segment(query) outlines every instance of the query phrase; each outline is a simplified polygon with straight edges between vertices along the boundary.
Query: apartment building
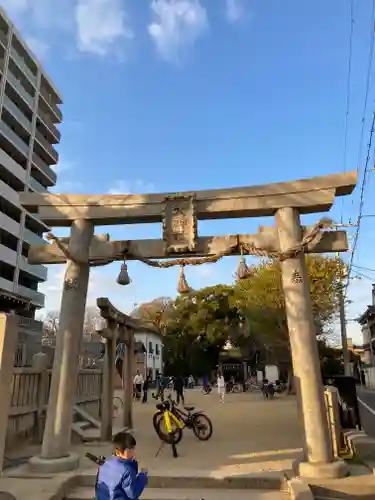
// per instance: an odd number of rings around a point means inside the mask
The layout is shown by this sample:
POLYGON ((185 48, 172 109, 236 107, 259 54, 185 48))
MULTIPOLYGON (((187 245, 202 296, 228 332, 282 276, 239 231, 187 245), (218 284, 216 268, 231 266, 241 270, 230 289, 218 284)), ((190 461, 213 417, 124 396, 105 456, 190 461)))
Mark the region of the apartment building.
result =
POLYGON ((18 32, 4 11, 0 8, 0 311, 9 311, 32 320, 35 310, 44 306, 44 295, 38 292, 38 284, 47 279, 47 269, 40 265, 29 265, 27 261, 28 248, 32 244, 43 243, 42 235, 49 229, 37 217, 24 210, 19 203, 19 192, 28 191, 42 193, 56 184, 56 174, 53 167, 58 161, 58 154, 53 146, 60 142, 60 133, 56 125, 62 121, 62 115, 59 107, 62 101, 58 92, 38 61, 23 41, 18 32))

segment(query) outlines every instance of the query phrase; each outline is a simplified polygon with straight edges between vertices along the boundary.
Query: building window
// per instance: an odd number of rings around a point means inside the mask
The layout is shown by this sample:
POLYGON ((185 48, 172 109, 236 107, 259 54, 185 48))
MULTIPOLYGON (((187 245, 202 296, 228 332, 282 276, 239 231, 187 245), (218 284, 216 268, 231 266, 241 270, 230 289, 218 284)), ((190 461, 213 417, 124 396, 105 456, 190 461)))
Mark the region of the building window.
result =
POLYGON ((160 349, 159 344, 156 344, 155 347, 155 354, 159 356, 160 354, 160 349))
POLYGON ((153 345, 151 341, 149 342, 149 346, 148 350, 149 354, 153 354, 153 345))

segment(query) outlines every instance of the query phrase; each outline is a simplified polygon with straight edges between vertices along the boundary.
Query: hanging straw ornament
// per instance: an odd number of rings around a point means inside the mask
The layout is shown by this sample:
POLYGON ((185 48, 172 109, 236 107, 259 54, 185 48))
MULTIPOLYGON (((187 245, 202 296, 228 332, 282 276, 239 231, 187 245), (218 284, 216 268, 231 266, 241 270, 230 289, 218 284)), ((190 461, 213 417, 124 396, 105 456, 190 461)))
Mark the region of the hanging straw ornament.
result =
POLYGON ((246 263, 245 257, 243 255, 242 246, 241 248, 241 255, 239 259, 239 264, 238 264, 236 276, 238 281, 239 280, 245 279, 249 276, 250 270, 246 263))
POLYGON ((181 264, 180 269, 178 284, 177 289, 178 293, 183 294, 191 292, 192 290, 188 283, 187 282, 185 275, 184 269, 184 265, 182 265, 181 264))
POLYGON ((118 284, 124 286, 129 285, 131 282, 128 272, 127 265, 124 260, 124 262, 121 266, 121 269, 116 281, 117 283, 118 284))

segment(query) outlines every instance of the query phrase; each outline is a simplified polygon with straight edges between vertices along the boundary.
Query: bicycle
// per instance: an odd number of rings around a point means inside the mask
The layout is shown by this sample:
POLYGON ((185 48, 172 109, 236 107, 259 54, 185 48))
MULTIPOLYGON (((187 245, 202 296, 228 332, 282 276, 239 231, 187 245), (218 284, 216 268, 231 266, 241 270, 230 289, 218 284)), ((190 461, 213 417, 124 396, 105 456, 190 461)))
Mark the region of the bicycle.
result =
POLYGON ((231 384, 232 383, 228 383, 226 387, 226 392, 229 393, 239 393, 243 392, 243 388, 241 384, 237 383, 231 384))
MULTIPOLYGON (((170 396, 168 396, 168 400, 170 407, 171 419, 176 423, 176 445, 182 440, 182 432, 184 428, 191 429, 197 438, 202 441, 206 441, 211 438, 213 431, 212 423, 208 416, 201 411, 195 411, 195 406, 184 406, 184 411, 179 408, 170 396)), ((153 421, 154 428, 161 440, 165 440, 166 435, 161 428, 163 421, 163 415, 161 411, 158 411, 154 414, 153 421)), ((155 395, 152 396, 156 399, 155 395)))
MULTIPOLYGON (((162 441, 163 445, 164 443, 171 444, 173 455, 176 459, 178 456, 176 445, 182 440, 182 431, 184 424, 173 414, 173 403, 170 395, 166 400, 162 399, 160 403, 156 404, 156 411, 153 418, 153 424, 158 436, 162 441), (163 433, 160 429, 162 423, 165 423, 166 433, 163 433)), ((153 393, 153 397, 156 398, 153 393)))
POLYGON ((247 392, 250 392, 261 391, 261 386, 252 382, 247 382, 246 384, 247 392))
POLYGON ((210 385, 206 385, 202 387, 202 391, 204 395, 207 395, 211 393, 212 391, 212 387, 210 385))
POLYGON ((118 396, 114 396, 112 400, 112 416, 113 418, 117 418, 121 413, 123 409, 123 404, 124 406, 123 400, 119 397, 118 396))

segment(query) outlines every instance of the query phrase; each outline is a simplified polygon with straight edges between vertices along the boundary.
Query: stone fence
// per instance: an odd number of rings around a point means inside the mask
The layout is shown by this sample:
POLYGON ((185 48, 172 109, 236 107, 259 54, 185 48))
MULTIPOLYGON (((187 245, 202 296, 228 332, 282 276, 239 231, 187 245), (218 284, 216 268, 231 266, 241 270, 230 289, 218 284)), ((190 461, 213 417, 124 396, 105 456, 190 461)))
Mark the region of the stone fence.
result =
MULTIPOLYGON (((33 438, 40 442, 42 438, 43 434, 45 419, 45 411, 47 407, 51 381, 51 370, 42 365, 44 363, 35 363, 33 367, 29 368, 14 368, 12 386, 11 406, 9 412, 7 432, 7 447, 11 446, 21 439, 29 438, 33 438)), ((84 409, 94 417, 99 419, 101 408, 102 374, 102 369, 81 369, 78 374, 76 394, 76 404, 84 407, 84 409)))

